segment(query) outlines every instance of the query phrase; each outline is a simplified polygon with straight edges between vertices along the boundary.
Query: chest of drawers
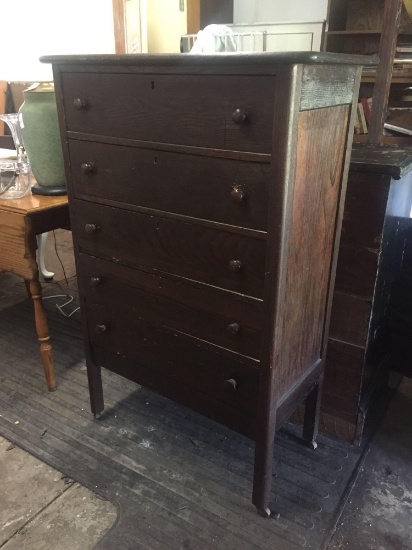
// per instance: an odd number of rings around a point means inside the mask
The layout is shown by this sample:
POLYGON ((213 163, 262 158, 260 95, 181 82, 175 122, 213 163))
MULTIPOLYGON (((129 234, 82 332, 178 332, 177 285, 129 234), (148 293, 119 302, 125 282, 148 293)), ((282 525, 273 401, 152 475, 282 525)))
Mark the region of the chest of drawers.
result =
POLYGON ((256 440, 253 502, 261 513, 269 514, 274 433, 302 401, 306 400, 304 439, 315 448, 329 310, 347 171, 352 109, 359 83, 361 63, 369 63, 369 59, 325 54, 297 53, 289 54, 204 56, 65 56, 44 58, 53 65, 65 161, 83 320, 92 411, 96 416, 104 410, 100 369, 106 367, 188 406, 256 440))

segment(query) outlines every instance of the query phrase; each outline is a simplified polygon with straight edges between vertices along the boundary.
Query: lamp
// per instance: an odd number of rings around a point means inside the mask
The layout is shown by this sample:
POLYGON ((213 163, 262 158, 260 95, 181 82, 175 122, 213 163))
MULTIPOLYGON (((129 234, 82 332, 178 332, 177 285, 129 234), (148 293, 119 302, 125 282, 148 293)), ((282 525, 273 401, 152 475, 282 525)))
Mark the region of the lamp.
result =
POLYGON ((23 143, 32 171, 37 183, 32 188, 32 193, 42 195, 66 195, 66 185, 62 149, 58 121, 54 85, 48 81, 47 83, 37 83, 29 87, 23 92, 24 102, 19 110, 19 119, 23 143))

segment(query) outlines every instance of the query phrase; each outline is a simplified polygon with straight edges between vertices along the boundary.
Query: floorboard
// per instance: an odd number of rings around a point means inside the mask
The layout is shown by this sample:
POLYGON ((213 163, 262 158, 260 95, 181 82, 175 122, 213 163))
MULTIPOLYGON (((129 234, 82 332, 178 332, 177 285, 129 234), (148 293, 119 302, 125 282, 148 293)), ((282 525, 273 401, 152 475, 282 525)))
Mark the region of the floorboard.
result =
POLYGON ((31 304, 27 301, 0 312, 0 434, 70 477, 111 501, 118 507, 118 521, 97 546, 97 550, 180 549, 270 550, 322 549, 333 530, 362 459, 364 448, 356 448, 320 435, 318 450, 312 451, 300 444, 295 426, 289 424, 276 437, 272 506, 281 513, 279 520, 265 519, 257 514, 251 502, 254 445, 252 441, 192 411, 107 371, 103 371, 106 410, 99 420, 94 419, 90 413, 86 374, 80 329, 80 316, 78 312, 68 319, 58 311, 52 300, 46 300, 59 390, 50 394, 46 389, 35 334, 31 304))

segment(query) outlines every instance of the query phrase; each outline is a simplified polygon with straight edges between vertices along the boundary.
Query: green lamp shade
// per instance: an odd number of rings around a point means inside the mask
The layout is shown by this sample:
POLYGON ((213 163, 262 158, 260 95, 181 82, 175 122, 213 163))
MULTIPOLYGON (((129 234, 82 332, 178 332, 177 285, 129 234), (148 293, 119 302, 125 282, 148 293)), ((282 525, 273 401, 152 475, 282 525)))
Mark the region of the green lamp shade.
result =
POLYGON ((66 183, 62 150, 57 114, 55 94, 53 85, 48 83, 34 85, 24 91, 24 102, 19 111, 19 117, 23 142, 31 167, 34 176, 37 182, 37 190, 32 190, 41 194, 64 194, 66 190, 66 183))

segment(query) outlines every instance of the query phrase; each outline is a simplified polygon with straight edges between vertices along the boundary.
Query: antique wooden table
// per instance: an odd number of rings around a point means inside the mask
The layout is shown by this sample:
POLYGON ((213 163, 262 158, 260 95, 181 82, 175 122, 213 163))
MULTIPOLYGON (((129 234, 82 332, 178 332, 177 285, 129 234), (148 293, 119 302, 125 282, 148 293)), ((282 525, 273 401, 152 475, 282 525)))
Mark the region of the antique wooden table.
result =
POLYGON ((37 244, 36 235, 59 228, 70 229, 70 224, 68 211, 67 196, 54 197, 29 195, 21 199, 11 200, 0 200, 0 271, 10 271, 22 277, 25 281, 29 296, 33 299, 36 329, 40 345, 40 352, 44 368, 47 385, 50 391, 54 391, 56 387, 52 350, 47 321, 42 302, 42 289, 39 280, 39 272, 36 257, 37 244))

